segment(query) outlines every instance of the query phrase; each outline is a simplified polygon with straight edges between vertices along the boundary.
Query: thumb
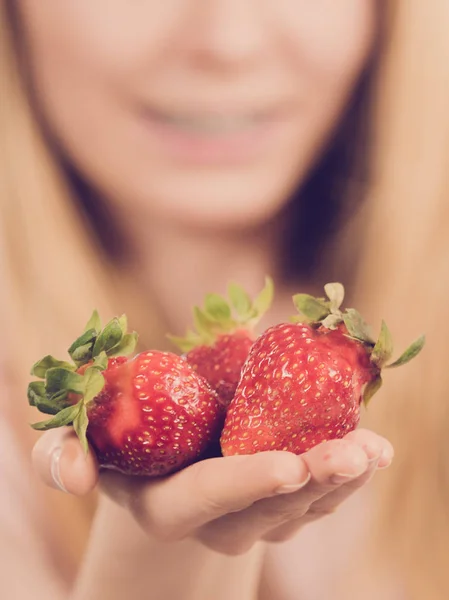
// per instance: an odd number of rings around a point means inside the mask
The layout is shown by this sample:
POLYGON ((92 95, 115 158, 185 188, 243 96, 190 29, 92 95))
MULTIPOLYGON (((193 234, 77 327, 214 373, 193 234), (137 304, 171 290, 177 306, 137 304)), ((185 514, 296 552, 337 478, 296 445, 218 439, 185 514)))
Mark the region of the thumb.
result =
POLYGON ((98 466, 94 453, 91 448, 86 456, 72 428, 62 428, 48 431, 41 436, 33 449, 32 458, 34 469, 43 481, 49 486, 79 496, 85 495, 94 489, 98 480, 98 466))

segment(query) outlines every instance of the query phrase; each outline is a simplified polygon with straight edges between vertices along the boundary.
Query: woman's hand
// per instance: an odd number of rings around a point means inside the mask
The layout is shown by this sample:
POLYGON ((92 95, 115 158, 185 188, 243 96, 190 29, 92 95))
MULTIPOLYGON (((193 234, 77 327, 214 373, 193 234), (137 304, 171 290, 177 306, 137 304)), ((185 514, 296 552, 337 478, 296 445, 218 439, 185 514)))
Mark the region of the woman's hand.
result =
POLYGON ((370 480, 377 468, 386 468, 393 459, 393 449, 389 442, 370 431, 361 429, 352 432, 343 439, 326 442, 299 456, 286 452, 266 452, 249 456, 237 456, 204 460, 168 477, 157 479, 132 478, 112 471, 99 470, 92 451, 85 457, 74 433, 70 429, 50 431, 42 436, 36 445, 33 456, 35 467, 42 478, 48 485, 61 488, 75 495, 82 495, 90 491, 99 483, 102 491, 119 504, 127 508, 144 530, 161 541, 174 541, 193 536, 208 547, 222 553, 234 555, 246 552, 259 540, 277 542, 287 540, 304 524, 333 512, 351 494, 370 480))

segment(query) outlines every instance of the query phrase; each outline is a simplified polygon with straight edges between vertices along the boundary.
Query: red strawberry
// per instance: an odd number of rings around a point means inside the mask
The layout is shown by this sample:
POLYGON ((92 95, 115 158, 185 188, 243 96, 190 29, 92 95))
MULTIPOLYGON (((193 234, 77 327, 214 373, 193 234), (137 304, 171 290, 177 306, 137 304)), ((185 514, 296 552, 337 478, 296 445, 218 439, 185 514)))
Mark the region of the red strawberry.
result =
POLYGON ((201 345, 189 351, 186 355, 186 359, 196 372, 203 376, 218 394, 220 399, 224 405, 228 406, 234 395, 241 373, 241 369, 247 357, 254 340, 248 331, 240 330, 231 333, 217 336, 216 340, 211 346, 201 345))
MULTIPOLYGON (((341 313, 340 308, 344 294, 343 286, 337 283, 324 286, 329 300, 317 299, 303 293, 294 297, 294 303, 302 315, 290 324, 281 324, 270 328, 259 337, 252 347, 233 400, 228 410, 221 438, 222 455, 249 454, 267 450, 284 450, 299 454, 326 440, 341 437, 358 426, 362 399, 366 404, 382 383, 381 370, 390 359, 393 351, 390 333, 384 322, 377 344, 372 339, 367 327, 357 311, 351 308, 341 313)), ((406 363, 419 353, 425 343, 422 336, 389 368, 396 367, 406 363)))
POLYGON ((133 475, 160 476, 176 471, 196 460, 218 436, 223 420, 223 411, 216 394, 202 377, 195 372, 184 359, 172 353, 155 351, 142 352, 129 361, 123 354, 133 353, 137 338, 135 334, 126 334, 126 318, 113 319, 102 331, 98 316, 94 315, 85 332, 68 350, 74 363, 65 363, 48 356, 34 365, 31 373, 45 380, 31 382, 28 392, 29 402, 40 410, 55 415, 51 420, 32 425, 35 429, 44 430, 65 425, 73 425, 86 451, 90 442, 94 449, 100 465, 133 475))
POLYGON ((241 374, 241 370, 255 338, 254 329, 258 322, 271 305, 273 294, 273 282, 267 277, 264 288, 253 302, 240 285, 230 284, 228 290, 229 301, 217 294, 206 295, 204 308, 194 307, 194 319, 196 331, 188 331, 185 338, 169 337, 185 354, 185 358, 196 372, 203 376, 218 394, 224 406, 228 406, 233 397, 241 374))

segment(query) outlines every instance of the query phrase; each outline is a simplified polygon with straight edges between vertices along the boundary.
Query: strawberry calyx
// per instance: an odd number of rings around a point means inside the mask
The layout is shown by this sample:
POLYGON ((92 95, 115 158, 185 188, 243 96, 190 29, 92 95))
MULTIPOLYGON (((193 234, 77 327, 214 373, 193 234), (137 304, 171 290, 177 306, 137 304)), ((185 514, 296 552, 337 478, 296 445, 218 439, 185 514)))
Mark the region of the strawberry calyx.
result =
POLYGON ((229 284, 227 292, 228 299, 218 294, 213 293, 206 295, 203 307, 195 306, 193 310, 193 318, 194 328, 188 330, 184 337, 169 335, 168 337, 183 353, 188 352, 194 348, 205 345, 211 345, 222 335, 232 333, 239 330, 245 330, 251 332, 270 307, 273 299, 274 291, 273 281, 270 277, 266 277, 264 287, 254 300, 249 296, 242 286, 233 282, 229 284))
POLYGON ((86 433, 88 423, 87 408, 104 388, 105 379, 102 373, 108 366, 109 358, 130 355, 135 351, 138 337, 136 332, 127 332, 127 319, 125 315, 114 318, 103 328, 97 311, 94 311, 83 332, 67 350, 72 361, 62 361, 48 355, 34 364, 30 374, 40 379, 29 384, 27 394, 29 404, 43 413, 53 415, 51 419, 32 424, 35 430, 46 430, 69 425, 73 426, 86 453, 88 448, 86 433))
POLYGON ((338 282, 325 284, 324 289, 327 298, 317 298, 308 294, 297 294, 293 296, 293 302, 299 314, 292 316, 293 322, 306 324, 314 328, 323 327, 330 330, 335 330, 343 326, 347 337, 361 343, 364 347, 374 368, 373 377, 365 386, 363 394, 363 401, 366 406, 376 392, 381 388, 382 382, 381 372, 383 368, 394 368, 404 365, 409 362, 419 354, 425 345, 425 335, 419 336, 394 362, 390 362, 394 352, 394 347, 391 333, 385 322, 382 320, 380 332, 376 340, 373 336, 371 329, 357 310, 353 308, 341 309, 345 295, 344 286, 338 282))

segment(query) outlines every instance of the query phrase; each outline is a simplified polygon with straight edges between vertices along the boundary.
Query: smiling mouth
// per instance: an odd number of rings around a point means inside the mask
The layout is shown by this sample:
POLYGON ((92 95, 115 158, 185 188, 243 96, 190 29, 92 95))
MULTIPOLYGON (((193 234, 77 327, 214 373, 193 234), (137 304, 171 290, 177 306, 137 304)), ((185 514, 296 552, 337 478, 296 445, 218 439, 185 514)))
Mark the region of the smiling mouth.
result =
POLYGON ((179 109, 166 109, 147 105, 143 110, 143 121, 149 142, 155 145, 159 156, 166 156, 184 165, 233 165, 251 162, 273 151, 279 141, 285 138, 291 128, 291 112, 279 106, 256 110, 229 109, 225 106, 219 110, 206 109, 202 110, 195 106, 179 109))
POLYGON ((266 125, 279 118, 279 113, 273 110, 269 111, 248 113, 244 114, 240 113, 212 112, 166 112, 152 109, 147 111, 147 117, 156 122, 188 133, 209 136, 232 134, 248 131, 258 127, 266 125))

